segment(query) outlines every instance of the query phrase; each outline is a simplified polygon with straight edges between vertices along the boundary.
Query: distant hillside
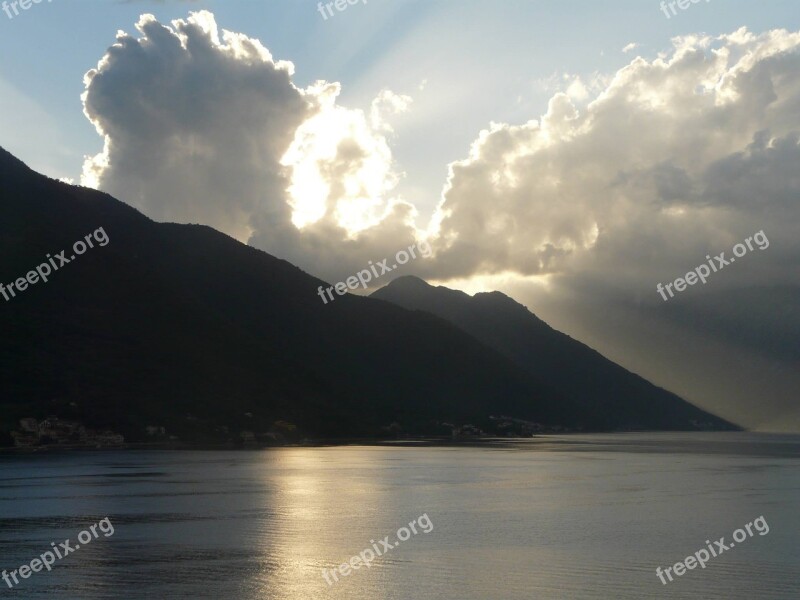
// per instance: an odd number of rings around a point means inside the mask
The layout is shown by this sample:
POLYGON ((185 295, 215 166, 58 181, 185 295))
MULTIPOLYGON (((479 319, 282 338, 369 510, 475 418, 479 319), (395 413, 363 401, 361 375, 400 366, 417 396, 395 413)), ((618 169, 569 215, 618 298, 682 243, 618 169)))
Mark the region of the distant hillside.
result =
POLYGON ((240 243, 205 226, 158 224, 106 194, 57 182, 35 173, 0 149, 0 282, 11 283, 65 248, 69 258, 73 242, 102 227, 110 239, 109 245, 94 248, 8 301, 0 300, 0 432, 14 427, 18 418, 54 415, 120 431, 130 440, 140 439, 146 425, 164 426, 182 439, 198 441, 236 436, 240 430, 267 431, 277 419, 297 424, 298 435, 325 436, 386 435, 385 427, 412 433, 443 433, 442 421, 490 426, 490 414, 501 413, 552 425, 588 426, 577 407, 501 354, 436 316, 408 311, 381 301, 348 295, 326 305, 316 293, 322 282, 288 263, 240 243))
POLYGON ((591 348, 552 328, 522 305, 500 292, 480 293, 473 296, 443 287, 434 287, 415 277, 402 277, 372 294, 372 298, 382 299, 411 310, 424 311, 447 320, 484 343, 502 353, 532 375, 579 405, 587 420, 595 427, 608 430, 659 429, 731 428, 729 424, 693 406, 677 396, 654 385, 607 359, 591 348))

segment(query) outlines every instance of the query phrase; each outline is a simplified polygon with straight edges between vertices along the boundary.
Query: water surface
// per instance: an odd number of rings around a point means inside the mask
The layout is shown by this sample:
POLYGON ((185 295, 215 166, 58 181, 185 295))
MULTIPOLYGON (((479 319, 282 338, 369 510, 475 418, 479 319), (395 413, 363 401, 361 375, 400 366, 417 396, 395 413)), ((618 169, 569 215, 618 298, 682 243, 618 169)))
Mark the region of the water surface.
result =
POLYGON ((259 451, 124 451, 0 456, 0 567, 12 571, 48 550, 51 543, 71 539, 88 526, 108 516, 115 527, 113 536, 100 537, 10 590, 1 580, 3 598, 218 598, 296 600, 317 599, 459 599, 474 600, 698 598, 709 599, 797 599, 800 595, 800 437, 735 433, 712 434, 635 434, 544 437, 487 444, 438 447, 424 444, 275 449, 259 451), (670 566, 724 535, 728 543, 734 530, 763 515, 770 528, 768 535, 756 535, 664 586, 654 570, 670 566), (434 527, 428 534, 420 531, 372 563, 328 586, 320 570, 334 568, 387 536, 395 543, 397 530, 425 513, 434 527))

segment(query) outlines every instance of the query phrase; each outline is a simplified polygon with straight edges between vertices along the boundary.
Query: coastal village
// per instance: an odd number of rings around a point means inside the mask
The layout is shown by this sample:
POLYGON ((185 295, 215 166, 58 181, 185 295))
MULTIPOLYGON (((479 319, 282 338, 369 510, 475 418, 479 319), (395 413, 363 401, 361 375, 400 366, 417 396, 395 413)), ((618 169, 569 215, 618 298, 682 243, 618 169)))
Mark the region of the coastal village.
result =
MULTIPOLYGON (((78 421, 49 416, 41 421, 31 416, 18 420, 18 427, 10 433, 16 448, 34 449, 47 447, 74 448, 117 448, 129 446, 121 433, 108 429, 92 429, 78 421)), ((488 433, 473 424, 458 425, 451 423, 441 423, 442 428, 449 431, 453 439, 489 437, 529 437, 544 433, 562 433, 569 430, 558 426, 551 426, 506 416, 493 416, 489 418, 493 425, 494 433, 488 433)), ((234 434, 228 426, 218 426, 214 428, 214 441, 247 447, 280 445, 307 440, 298 435, 296 424, 277 420, 269 431, 261 433, 246 429, 234 434)), ((168 435, 165 426, 148 425, 143 432, 148 443, 172 444, 179 443, 178 436, 168 435)), ((389 437, 404 438, 403 428, 397 423, 381 428, 389 437)), ((188 421, 197 419, 187 414, 188 421)), ((253 416, 249 413, 244 413, 248 418, 253 416)))
POLYGON ((19 428, 10 433, 17 448, 32 448, 42 446, 53 445, 73 447, 121 447, 125 441, 123 435, 111 430, 93 430, 76 421, 64 420, 54 416, 50 416, 41 421, 31 417, 19 419, 19 428))

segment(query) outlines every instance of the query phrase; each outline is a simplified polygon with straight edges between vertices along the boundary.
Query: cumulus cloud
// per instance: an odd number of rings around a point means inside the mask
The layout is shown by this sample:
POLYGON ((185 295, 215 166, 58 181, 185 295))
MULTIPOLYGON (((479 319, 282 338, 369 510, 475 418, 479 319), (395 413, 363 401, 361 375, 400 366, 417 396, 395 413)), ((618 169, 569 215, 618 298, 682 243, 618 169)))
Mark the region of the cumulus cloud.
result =
POLYGON ((369 252, 395 252, 397 244, 415 241, 414 207, 391 193, 402 175, 395 170, 389 140, 392 133, 389 117, 408 109, 412 99, 384 89, 365 112, 337 105, 341 85, 320 80, 304 90, 293 85, 294 64, 275 59, 259 41, 223 29, 221 33, 211 12, 200 11, 164 26, 151 15, 143 15, 136 25, 140 38, 121 32, 97 66, 85 75, 84 111, 105 141, 103 152, 85 160, 82 183, 102 189, 134 205, 156 220, 204 223, 296 263, 319 275, 346 274, 363 265, 369 252))
POLYGON ((385 90, 372 103, 369 112, 349 109, 335 104, 341 87, 337 84, 321 83, 314 93, 320 110, 299 126, 292 142, 280 161, 291 177, 286 199, 293 210, 293 228, 280 238, 276 236, 270 214, 262 213, 253 215, 254 231, 250 243, 302 266, 314 273, 337 279, 363 267, 368 258, 380 258, 396 252, 399 245, 412 243, 418 236, 414 228, 417 213, 413 206, 393 193, 401 174, 396 172, 388 138, 392 131, 388 118, 407 109, 412 99, 385 90))
MULTIPOLYGON (((98 66, 85 75, 86 90, 83 96, 85 113, 105 139, 104 152, 86 161, 82 180, 85 184, 101 188, 133 204, 157 220, 206 223, 240 238, 248 236, 250 216, 263 206, 265 197, 282 194, 287 182, 278 162, 299 125, 313 110, 313 104, 291 82, 293 64, 275 60, 258 41, 225 31, 221 37, 211 13, 200 12, 167 28, 150 15, 143 15, 136 27, 143 37, 139 39, 121 32, 98 66)), ((276 210, 282 208, 281 219, 285 220, 289 207, 275 205, 276 210)))
MULTIPOLYGON (((453 163, 437 217, 437 270, 440 278, 511 272, 528 275, 588 273, 629 285, 656 283, 658 277, 675 277, 699 262, 708 252, 723 250, 762 228, 782 241, 767 261, 774 266, 797 254, 798 136, 800 97, 800 34, 777 30, 756 36, 743 29, 720 37, 685 37, 674 40, 674 51, 649 61, 639 57, 616 73, 606 88, 583 108, 572 94, 558 93, 552 97, 545 115, 522 125, 493 124, 479 135, 466 159, 453 163)), ((796 270, 749 269, 752 278, 781 275, 784 281, 798 282, 796 270)))
POLYGON ((83 181, 123 198, 156 219, 207 223, 333 281, 426 235, 434 245, 437 258, 412 267, 420 274, 442 280, 508 273, 524 276, 594 277, 623 287, 650 285, 689 269, 708 253, 722 250, 762 228, 782 242, 773 246, 768 268, 741 270, 741 276, 797 282, 796 272, 784 272, 797 253, 798 125, 800 114, 800 34, 779 30, 756 35, 743 29, 719 37, 689 36, 675 38, 672 50, 650 60, 638 56, 611 77, 595 76, 589 84, 574 76, 557 77, 564 90, 553 95, 545 115, 522 124, 493 123, 478 135, 465 159, 452 163, 440 204, 430 223, 420 223, 414 204, 394 193, 401 176, 391 152, 391 117, 410 108, 412 98, 384 91, 364 111, 339 105, 340 84, 321 81, 301 90, 292 82, 293 64, 275 59, 260 41, 219 29, 211 13, 201 11, 165 26, 147 14, 137 23, 140 39, 121 32, 96 69, 86 74, 85 111, 106 141, 103 152, 85 162, 83 181))

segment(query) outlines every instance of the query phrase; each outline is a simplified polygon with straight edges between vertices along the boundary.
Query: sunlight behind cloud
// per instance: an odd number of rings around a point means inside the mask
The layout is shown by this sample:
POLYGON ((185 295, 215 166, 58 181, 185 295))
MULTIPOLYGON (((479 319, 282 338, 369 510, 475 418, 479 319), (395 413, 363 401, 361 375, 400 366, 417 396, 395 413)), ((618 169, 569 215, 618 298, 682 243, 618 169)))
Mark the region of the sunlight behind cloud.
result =
POLYGON ((386 216, 386 204, 400 177, 393 169, 393 159, 386 135, 392 131, 386 119, 387 114, 406 111, 411 99, 385 90, 372 103, 369 118, 363 111, 335 105, 340 91, 340 85, 320 82, 310 89, 319 103, 319 111, 297 129, 293 142, 280 161, 291 172, 291 183, 288 189, 289 202, 293 209, 292 222, 301 229, 329 215, 351 236, 376 225, 386 216))

